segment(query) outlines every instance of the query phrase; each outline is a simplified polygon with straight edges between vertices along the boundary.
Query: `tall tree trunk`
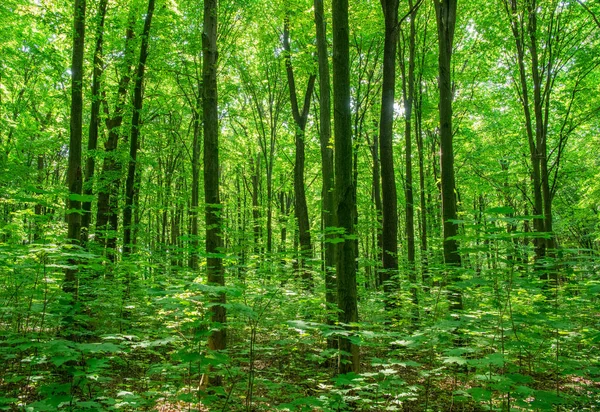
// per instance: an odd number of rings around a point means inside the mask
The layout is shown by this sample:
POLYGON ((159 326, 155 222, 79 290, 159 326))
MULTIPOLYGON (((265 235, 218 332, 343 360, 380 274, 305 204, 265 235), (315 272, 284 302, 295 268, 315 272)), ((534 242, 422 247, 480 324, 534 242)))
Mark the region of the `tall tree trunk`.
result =
POLYGON ((134 92, 133 109, 131 129, 128 172, 127 177, 125 191, 125 204, 123 218, 124 233, 123 242, 123 256, 129 256, 133 249, 132 234, 132 222, 133 204, 136 188, 136 175, 138 143, 141 125, 141 114, 143 102, 143 86, 144 76, 148 54, 149 37, 152 19, 154 11, 155 0, 149 0, 142 36, 141 43, 140 56, 136 73, 134 92))
POLYGON ((383 262, 382 281, 384 285, 384 290, 388 293, 392 291, 391 282, 392 276, 396 274, 398 267, 398 247, 397 242, 398 232, 397 195, 394 168, 393 153, 393 133, 395 82, 396 47, 398 32, 398 10, 399 4, 398 0, 381 0, 385 23, 382 94, 380 124, 380 148, 382 187, 383 249, 383 262))
MULTIPOLYGON (((66 218, 68 226, 68 239, 71 244, 79 246, 81 238, 81 202, 80 197, 82 193, 82 164, 81 160, 82 152, 83 86, 83 71, 86 0, 74 0, 74 20, 71 71, 72 76, 71 91, 70 134, 67 179, 67 185, 69 196, 67 203, 67 209, 66 218)), ((78 290, 77 261, 71 261, 70 268, 65 271, 65 277, 62 290, 72 295, 73 299, 77 299, 78 290)))
MULTIPOLYGON (((327 310, 333 309, 336 302, 335 289, 336 285, 335 274, 335 244, 329 240, 332 236, 328 236, 328 230, 335 226, 334 205, 335 200, 334 185, 334 155, 331 145, 331 113, 330 90, 330 78, 323 0, 314 0, 314 6, 319 72, 319 108, 320 142, 322 166, 322 189, 321 193, 322 203, 322 222, 325 235, 323 248, 324 252, 325 296, 327 310)), ((328 342, 328 348, 337 347, 337 342, 331 339, 328 342)), ((333 323, 333 319, 328 315, 327 323, 333 323)))
MULTIPOLYGON (((512 32, 517 50, 517 57, 519 76, 520 96, 525 118, 526 134, 527 132, 532 167, 531 176, 534 197, 533 210, 534 217, 533 224, 535 232, 545 232, 545 222, 542 216, 544 212, 544 206, 542 190, 542 180, 540 142, 542 127, 537 115, 541 112, 541 107, 537 108, 541 99, 541 84, 538 76, 534 76, 534 114, 531 113, 529 92, 525 62, 525 46, 526 30, 530 30, 535 26, 535 12, 530 17, 525 29, 525 16, 518 17, 519 12, 516 0, 505 0, 505 7, 510 20, 512 32)), ((546 253, 546 241, 541 237, 535 237, 534 241, 536 261, 543 259, 546 253)), ((531 45, 530 50, 536 57, 532 56, 532 71, 537 74, 537 46, 531 45)), ((535 39, 535 33, 531 33, 530 39, 535 39)))
POLYGON ((527 30, 529 37, 529 52, 531 59, 531 68, 533 84, 534 98, 535 127, 536 145, 536 155, 539 160, 540 174, 540 188, 543 206, 543 230, 551 235, 547 238, 540 241, 544 243, 545 252, 547 253, 555 248, 555 239, 552 233, 553 229, 552 220, 552 197, 550 189, 548 165, 547 144, 547 132, 548 122, 547 118, 544 114, 544 105, 549 103, 550 94, 548 88, 551 87, 552 74, 550 73, 553 67, 552 52, 552 45, 548 45, 548 68, 541 68, 540 65, 538 51, 538 33, 537 20, 538 8, 536 0, 531 0, 528 4, 528 19, 527 30), (547 82, 544 86, 544 80, 547 82))
MULTIPOLYGON (((219 192, 219 130, 218 107, 217 78, 217 33, 218 11, 217 0, 204 0, 204 20, 202 37, 203 57, 203 74, 204 156, 205 219, 206 224, 207 282, 212 285, 225 286, 225 281, 221 253, 222 240, 221 236, 222 230, 220 197, 219 192)), ((226 348, 226 310, 224 306, 227 297, 221 291, 213 301, 213 305, 210 309, 213 324, 208 340, 208 346, 210 350, 222 350, 226 348)), ((210 376, 210 383, 214 385, 221 385, 221 376, 210 376)))
POLYGON ((295 133, 295 149, 294 182, 295 210, 296 217, 298 221, 298 226, 300 249, 300 254, 299 265, 302 270, 302 278, 310 290, 313 286, 313 279, 310 271, 305 269, 306 260, 310 259, 312 254, 312 248, 309 219, 305 191, 304 175, 305 155, 305 129, 309 112, 310 104, 316 78, 314 74, 310 75, 305 93, 303 106, 301 112, 297 100, 295 80, 293 68, 291 61, 291 55, 289 39, 289 23, 286 15, 284 26, 283 46, 286 52, 286 67, 292 112, 296 128, 295 133))
MULTIPOLYGON (((353 217, 354 204, 356 200, 353 196, 352 139, 350 101, 349 31, 348 16, 348 0, 333 0, 332 4, 333 26, 333 74, 334 108, 335 170, 336 196, 336 208, 337 226, 344 229, 344 241, 337 244, 337 259, 336 263, 339 322, 344 326, 358 321, 356 275, 356 255, 354 239, 355 231, 353 217)), ((359 372, 359 348, 346 337, 340 337, 339 342, 340 353, 339 373, 359 372)))
POLYGON ((410 14, 410 25, 408 43, 408 61, 402 60, 401 65, 403 84, 403 98, 405 114, 405 195, 406 207, 405 222, 407 241, 407 256, 409 279, 412 284, 411 289, 412 299, 415 306, 414 316, 418 315, 418 295, 416 285, 415 248, 414 207, 413 183, 412 160, 412 125, 415 88, 415 63, 416 33, 415 22, 417 15, 419 6, 413 7, 413 0, 409 0, 410 14), (408 62, 408 74, 406 68, 408 62))
POLYGON ((98 182, 98 196, 96 220, 96 229, 98 240, 106 249, 106 255, 113 263, 116 259, 116 255, 119 203, 119 199, 121 183, 121 164, 118 159, 117 151, 119 140, 124 133, 121 129, 124 114, 127 103, 127 95, 131 78, 130 58, 132 58, 134 33, 135 15, 132 9, 128 26, 126 32, 123 74, 119 82, 116 103, 112 116, 108 111, 106 100, 104 104, 106 117, 105 125, 109 135, 104 145, 105 151, 102 168, 98 182))
POLYGON ((202 121, 201 110, 202 101, 201 94, 202 90, 200 84, 198 84, 198 96, 194 110, 193 129, 192 165, 192 183, 191 194, 190 217, 190 226, 191 248, 189 252, 189 257, 188 266, 192 269, 198 269, 198 253, 199 249, 198 226, 199 189, 200 155, 200 141, 202 129, 202 121))
MULTIPOLYGON (((377 131, 373 136, 373 141, 370 145, 372 160, 372 194, 375 206, 376 218, 377 260, 381 265, 383 257, 383 236, 381 227, 382 223, 382 209, 381 186, 380 161, 379 158, 379 141, 377 131)), ((376 286, 382 286, 385 277, 381 270, 376 270, 376 286)))
POLYGON ((423 103, 422 105, 423 94, 422 81, 425 64, 427 32, 427 22, 424 29, 423 42, 421 53, 422 57, 420 63, 418 79, 416 84, 418 85, 414 108, 415 108, 415 134, 417 145, 419 168, 420 207, 420 241, 421 263, 421 272, 422 280, 425 290, 428 290, 429 286, 428 261, 428 244, 427 240, 428 234, 428 228, 427 211, 428 207, 426 199, 425 167, 424 158, 424 138, 422 126, 422 119, 423 103))
POLYGON ((457 0, 435 0, 435 5, 438 33, 439 57, 439 69, 438 82, 440 99, 439 104, 441 156, 441 182, 443 233, 443 244, 444 260, 450 274, 449 297, 451 310, 462 310, 463 306, 461 289, 454 288, 453 284, 457 279, 457 271, 461 264, 461 259, 458 249, 458 243, 455 237, 458 232, 458 226, 455 222, 457 218, 457 200, 455 190, 454 155, 453 149, 452 104, 453 97, 451 73, 451 61, 456 18, 457 0))
POLYGON ((260 165, 260 157, 258 154, 254 157, 250 156, 251 187, 250 187, 252 206, 253 228, 253 241, 254 245, 253 252, 256 256, 260 254, 261 233, 260 218, 259 191, 260 165))
MULTIPOLYGON (((91 196, 93 192, 93 181, 95 170, 95 152, 97 148, 100 118, 99 120, 101 101, 102 101, 100 93, 103 70, 102 63, 104 25, 108 0, 100 0, 97 13, 98 23, 96 34, 96 43, 93 62, 94 66, 92 84, 92 99, 88 143, 87 149, 88 151, 85 173, 85 181, 83 191, 84 195, 91 196)), ((86 198, 83 204, 82 227, 82 241, 87 242, 91 220, 91 210, 92 202, 86 198)))
POLYGON ((429 285, 428 264, 428 221, 427 217, 428 207, 426 197, 425 169, 423 136, 422 125, 422 90, 419 86, 419 93, 418 102, 415 108, 415 131, 417 146, 419 167, 420 209, 420 241, 421 263, 421 273, 423 285, 427 289, 429 285))

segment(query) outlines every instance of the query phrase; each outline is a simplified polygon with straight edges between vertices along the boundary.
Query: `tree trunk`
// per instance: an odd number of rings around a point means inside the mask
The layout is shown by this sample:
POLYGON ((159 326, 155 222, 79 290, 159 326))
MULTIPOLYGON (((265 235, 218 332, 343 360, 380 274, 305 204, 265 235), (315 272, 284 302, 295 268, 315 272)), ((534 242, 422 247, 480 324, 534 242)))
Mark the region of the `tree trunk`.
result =
MULTIPOLYGON (((108 138, 104 145, 105 151, 102 169, 98 183, 98 198, 96 220, 96 230, 100 244, 106 248, 106 255, 113 263, 116 259, 116 255, 120 186, 121 188, 121 166, 117 154, 118 142, 123 133, 121 129, 129 89, 131 68, 129 64, 132 54, 132 45, 134 37, 134 15, 132 11, 126 34, 124 64, 124 72, 119 82, 116 106, 111 117, 106 108, 106 116, 105 125, 108 132, 108 138)), ((104 102, 105 109, 108 103, 104 102)))
POLYGON ((428 231, 428 227, 427 212, 428 208, 426 196, 425 170, 424 153, 424 139, 422 125, 422 113, 423 107, 422 100, 423 96, 422 81, 424 68, 425 66, 427 25, 425 26, 421 53, 422 57, 420 63, 419 74, 417 82, 418 87, 415 102, 415 134, 417 145, 419 168, 420 207, 420 241, 421 263, 421 270, 422 282, 425 290, 427 291, 429 287, 428 258, 428 245, 427 241, 428 231))
MULTIPOLYGON (((81 202, 80 198, 82 193, 82 166, 81 162, 82 150, 83 89, 83 77, 84 45, 85 27, 85 18, 86 4, 85 0, 74 0, 74 17, 73 44, 71 68, 72 77, 71 90, 70 133, 67 180, 67 185, 69 196, 67 203, 67 209, 66 218, 68 226, 68 233, 67 237, 70 243, 76 246, 80 246, 81 234, 81 202)), ((77 261, 73 260, 70 264, 70 268, 65 271, 65 277, 63 285, 64 292, 71 294, 75 301, 77 297, 78 291, 77 261)))
POLYGON ((125 204, 123 218, 124 233, 123 242, 123 256, 129 256, 133 249, 132 234, 132 222, 133 204, 136 188, 136 175, 138 143, 140 133, 141 123, 140 119, 143 102, 143 96, 142 96, 144 76, 148 52, 149 37, 152 18, 154 12, 155 0, 149 0, 142 36, 140 55, 135 79, 133 109, 131 129, 128 172, 127 177, 125 191, 125 204))
POLYGON ((381 0, 385 22, 383 69, 382 98, 380 120, 380 148, 382 187, 383 249, 383 262, 382 281, 387 295, 394 289, 391 284, 392 280, 398 269, 398 247, 397 243, 398 233, 397 198, 393 154, 393 133, 395 81, 396 46, 398 33, 398 10, 399 4, 398 0, 381 0))
POLYGON ((429 286, 428 261, 428 244, 427 240, 428 234, 428 226, 427 213, 428 207, 426 197, 425 168, 424 155, 424 150, 422 126, 422 108, 421 99, 422 91, 419 86, 419 94, 418 103, 415 107, 415 132, 417 145, 419 168, 420 207, 420 240, 421 262, 421 271, 422 281, 426 291, 429 286))
POLYGON ((457 218, 457 200, 455 192, 454 156, 453 148, 452 105, 453 96, 451 73, 451 61, 456 18, 457 0, 436 0, 435 5, 438 33, 439 55, 439 71, 438 82, 440 99, 439 104, 440 130, 441 164, 441 186, 443 230, 443 244, 444 260, 450 274, 449 297, 451 310, 462 310, 463 306, 462 299, 462 292, 458 289, 453 287, 453 283, 458 279, 456 271, 461 265, 461 259, 458 249, 458 243, 455 238, 458 233, 458 225, 454 222, 457 218))
MULTIPOLYGON (((383 236, 381 227, 382 223, 382 209, 381 186, 380 161, 379 158, 379 141, 377 131, 373 136, 373 141, 370 146, 372 159, 372 194, 375 206, 376 216, 377 261, 381 264, 383 259, 383 236)), ((385 279, 382 270, 377 270, 375 279, 377 286, 382 286, 385 279)))
MULTIPOLYGON (((333 24, 333 68, 335 163, 336 205, 337 226, 344 229, 344 241, 337 244, 337 260, 336 264, 338 303, 339 314, 338 321, 345 327, 350 324, 358 321, 355 251, 353 211, 356 200, 353 196, 352 139, 350 103, 349 29, 348 18, 348 0, 333 0, 332 6, 333 24)), ((359 372, 359 348, 346 337, 340 337, 339 342, 340 353, 339 373, 359 372)))
POLYGON ((410 17, 410 29, 408 43, 408 61, 402 60, 401 64, 403 84, 403 98, 405 114, 405 195, 406 209, 405 222, 407 241, 407 251, 408 273, 411 284, 411 293, 414 306, 415 304, 414 316, 418 316, 418 295, 416 285, 415 248, 414 207, 413 184, 412 159, 412 125, 415 88, 415 61, 416 35, 415 22, 419 6, 413 8, 413 1, 409 0, 409 6, 411 10, 410 17), (408 73, 405 68, 408 62, 408 73))
POLYGON ((202 102, 201 93, 201 85, 198 83, 198 98, 194 109, 193 132, 192 165, 192 183, 191 194, 190 217, 190 226, 191 248, 189 255, 188 266, 194 270, 198 268, 198 254, 199 250, 198 225, 199 189, 199 177, 200 167, 199 163, 200 157, 200 143, 202 127, 201 106, 202 102))
POLYGON ((295 212, 298 223, 300 250, 299 266, 302 270, 302 278, 308 289, 312 289, 313 285, 313 279, 310 271, 305 269, 306 260, 311 259, 312 251, 310 228, 305 191, 304 175, 305 155, 305 129, 309 112, 310 104, 316 78, 314 74, 310 75, 304 98, 303 108, 301 112, 298 105, 293 67, 291 61, 289 37, 289 24, 286 16, 284 27, 283 45, 286 52, 286 67, 292 112, 296 128, 295 135, 294 191, 295 201, 295 212))
MULTIPOLYGON (((330 77, 323 0, 314 0, 314 6, 319 72, 319 108, 320 140, 322 167, 322 189, 321 193, 322 201, 322 219, 324 234, 324 263, 325 285, 325 296, 327 311, 333 309, 336 302, 335 289, 336 285, 335 276, 335 244, 331 240, 328 230, 335 226, 334 205, 335 200, 334 185, 334 155, 331 146, 331 114, 330 91, 330 77)), ((328 339, 328 348, 337 347, 337 342, 332 339, 328 339)), ((328 315, 327 320, 328 324, 333 324, 333 318, 328 315)))
MULTIPOLYGON (((93 62, 94 66, 92 84, 92 99, 88 143, 87 149, 88 151, 85 173, 85 180, 83 192, 86 197, 92 196, 93 191, 93 181, 95 170, 95 153, 97 146, 100 118, 99 120, 101 101, 102 101, 100 93, 103 70, 102 63, 104 25, 108 0, 100 0, 98 7, 98 24, 96 32, 96 43, 93 62)), ((86 198, 83 204, 82 227, 82 241, 87 243, 91 219, 91 210, 92 202, 86 198)))
MULTIPOLYGON (((221 255, 222 237, 221 207, 219 191, 219 130, 218 107, 217 78, 217 33, 218 11, 217 0, 204 0, 204 21, 202 37, 203 57, 203 107, 204 121, 203 125, 204 137, 204 177, 205 201, 207 272, 207 280, 210 285, 225 286, 225 280, 221 255)), ((226 310, 224 306, 227 297, 221 291, 213 301, 213 305, 210 309, 212 325, 208 341, 209 350, 222 350, 226 348, 226 310)), ((220 376, 210 376, 210 385, 220 385, 222 380, 220 376)))

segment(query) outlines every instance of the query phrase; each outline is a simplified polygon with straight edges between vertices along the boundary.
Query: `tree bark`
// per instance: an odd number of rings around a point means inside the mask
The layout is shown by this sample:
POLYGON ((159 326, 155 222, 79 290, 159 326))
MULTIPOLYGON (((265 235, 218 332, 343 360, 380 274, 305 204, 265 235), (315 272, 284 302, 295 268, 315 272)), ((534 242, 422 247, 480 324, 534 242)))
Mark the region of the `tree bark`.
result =
POLYGON ((414 315, 418 315, 418 295, 416 285, 415 248, 414 206, 413 183, 412 158, 412 125, 415 88, 415 63, 416 33, 415 22, 418 12, 419 6, 413 7, 413 1, 409 0, 410 14, 408 46, 408 61, 402 60, 401 65, 403 84, 403 99, 405 115, 405 128, 404 132, 405 142, 405 201, 406 203, 405 226, 407 241, 407 251, 408 273, 411 284, 411 293, 414 306, 414 315), (408 74, 406 69, 408 63, 408 74))
MULTIPOLYGON (((330 77, 323 0, 314 0, 314 7, 318 58, 319 74, 319 105, 320 143, 322 166, 322 188, 321 192, 322 204, 322 218, 324 233, 324 242, 323 246, 324 252, 325 296, 327 310, 333 309, 336 302, 335 289, 336 285, 335 274, 335 245, 332 241, 328 231, 335 226, 334 205, 335 200, 334 185, 334 155, 331 145, 331 124, 330 77)), ((331 339, 327 341, 329 348, 337 347, 337 342, 331 339)), ((333 323, 333 319, 328 314, 327 323, 333 323)))
MULTIPOLYGON (((356 199, 354 198, 352 156, 353 158, 350 101, 349 29, 348 18, 348 0, 333 0, 332 4, 333 26, 333 74, 334 108, 335 168, 337 226, 343 230, 344 240, 337 244, 337 259, 336 264, 338 303, 339 314, 338 321, 345 327, 358 321, 356 274, 356 255, 354 238, 355 234, 353 215, 354 206, 356 199)), ((359 372, 359 348, 346 337, 339 337, 339 348, 341 352, 339 368, 339 373, 359 372)))
MULTIPOLYGON (((84 187, 83 190, 84 195, 89 196, 93 195, 93 181, 95 170, 95 152, 97 148, 100 118, 99 120, 101 101, 102 101, 100 93, 103 70, 102 63, 104 25, 108 0, 100 0, 98 7, 98 24, 96 32, 96 43, 93 62, 94 65, 92 83, 92 98, 88 142, 88 155, 86 163, 84 187)), ((83 202, 82 229, 82 241, 87 243, 91 219, 91 211, 92 201, 87 199, 83 202)))
POLYGON ((422 126, 422 115, 423 105, 422 101, 423 97, 422 81, 425 64, 427 23, 424 30, 423 43, 421 51, 421 58, 417 83, 418 87, 415 102, 415 134, 417 145, 419 167, 420 209, 420 241, 421 263, 421 270, 422 282, 425 290, 428 290, 429 286, 428 259, 428 224, 427 213, 428 207, 426 197, 425 169, 424 154, 424 138, 422 126))
MULTIPOLYGON (((381 225, 382 225, 382 209, 381 186, 380 160, 379 157, 379 141, 377 131, 373 136, 373 141, 370 146, 372 161, 372 194, 375 206, 376 218, 377 260, 381 263, 383 259, 383 237, 381 225)), ((377 286, 381 286, 384 282, 382 270, 377 270, 375 278, 377 286)), ((380 269, 380 265, 376 268, 380 269)))
POLYGON ((199 189, 200 157, 200 143, 202 128, 202 117, 201 113, 202 105, 202 99, 201 95, 202 89, 200 84, 198 84, 198 96, 194 110, 193 128, 192 159, 192 184, 191 193, 190 216, 190 226, 191 248, 189 252, 188 266, 194 270, 198 268, 199 235, 198 226, 199 189))
POLYGON ((306 200, 304 176, 305 162, 305 129, 309 112, 310 104, 316 78, 314 74, 310 75, 305 93, 303 106, 301 112, 298 105, 294 73, 293 67, 291 61, 291 56, 289 38, 289 23, 286 15, 284 26, 283 46, 286 53, 286 68, 291 105, 294 122, 296 127, 295 136, 294 192, 295 200, 295 212, 298 223, 300 250, 300 258, 299 266, 302 271, 302 278, 308 288, 312 290, 313 284, 313 279, 310 271, 305 269, 306 260, 310 259, 312 254, 312 249, 308 209, 306 200))
MULTIPOLYGON (((533 223, 534 231, 540 233, 547 231, 546 225, 547 221, 543 216, 545 211, 544 193, 548 187, 547 176, 547 165, 545 141, 541 102, 541 80, 538 73, 538 64, 536 32, 537 19, 534 4, 527 7, 527 12, 519 10, 516 0, 505 0, 505 8, 510 21, 512 32, 517 50, 517 59, 519 75, 520 98, 525 118, 525 125, 530 151, 532 191, 534 196, 533 209, 533 223), (528 46, 531 56, 531 64, 534 93, 534 109, 532 114, 525 58, 526 46, 525 39, 529 36, 530 42, 528 46), (544 170, 546 174, 545 185, 542 178, 544 170), (527 25, 524 24, 527 17, 527 25)), ((543 259, 546 254, 546 240, 541 237, 534 237, 535 261, 543 259)), ((550 215, 550 226, 551 224, 551 206, 548 211, 550 215)), ((549 198, 549 191, 546 197, 549 198)))
MULTIPOLYGON (((68 197, 66 217, 68 228, 68 240, 72 245, 79 246, 81 238, 81 202, 80 197, 82 193, 82 164, 81 159, 82 155, 83 87, 83 71, 86 0, 74 0, 74 9, 73 47, 72 51, 71 72, 72 77, 71 88, 70 133, 67 178, 68 197)), ((74 301, 78 297, 78 276, 77 261, 73 260, 70 264, 70 268, 65 271, 65 277, 63 285, 63 291, 72 295, 74 301)))
POLYGON ((452 285, 458 279, 456 271, 461 265, 461 259, 458 249, 458 243, 455 237, 458 233, 458 225, 454 222, 457 218, 457 200, 455 190, 454 157, 453 147, 452 106, 453 95, 451 73, 451 61, 456 18, 457 0, 436 0, 435 5, 438 33, 439 57, 439 69, 438 82, 440 99, 439 104, 441 157, 441 186, 443 230, 443 244, 444 260, 450 274, 449 284, 449 298, 451 310, 462 310, 463 306, 462 299, 462 292, 452 285))
POLYGON ((396 48, 398 33, 398 14, 399 0, 381 0, 385 24, 382 95, 380 121, 380 146, 382 189, 382 215, 383 259, 382 282, 387 295, 393 290, 392 283, 392 277, 398 271, 398 247, 397 242, 398 232, 397 195, 394 168, 393 153, 393 128, 394 112, 396 48))
MULTIPOLYGON (((219 189, 219 127, 217 81, 217 33, 218 11, 217 0, 204 0, 204 21, 202 37, 203 57, 203 106, 204 122, 203 126, 204 136, 204 178, 205 200, 207 270, 207 280, 210 285, 225 286, 224 272, 221 255, 222 237, 221 207, 219 189)), ((226 295, 221 291, 213 300, 213 305, 210 309, 212 323, 211 332, 208 338, 208 346, 210 350, 222 350, 226 348, 226 310, 223 306, 226 302, 226 295)), ((210 376, 210 385, 220 385, 222 380, 220 376, 210 376)))
POLYGON ((132 230, 132 226, 133 204, 136 190, 136 179, 137 155, 141 125, 141 114, 143 103, 143 86, 144 76, 148 54, 149 37, 152 19, 154 11, 155 0, 149 0, 142 36, 141 43, 140 56, 136 73, 134 92, 133 111, 131 127, 129 158, 128 171, 125 190, 125 204, 123 218, 124 235, 123 238, 123 256, 129 256, 133 249, 132 230))
POLYGON ((113 263, 116 259, 116 254, 119 204, 119 195, 121 184, 121 178, 120 174, 122 166, 116 153, 120 139, 124 133, 121 129, 131 77, 131 70, 130 61, 133 52, 132 47, 134 36, 134 15, 132 10, 129 24, 126 31, 124 64, 123 65, 123 74, 119 82, 115 107, 112 116, 108 110, 108 106, 103 95, 106 118, 105 125, 109 135, 104 145, 105 151, 102 168, 98 182, 98 196, 96 220, 96 231, 99 242, 105 247, 107 256, 113 263))

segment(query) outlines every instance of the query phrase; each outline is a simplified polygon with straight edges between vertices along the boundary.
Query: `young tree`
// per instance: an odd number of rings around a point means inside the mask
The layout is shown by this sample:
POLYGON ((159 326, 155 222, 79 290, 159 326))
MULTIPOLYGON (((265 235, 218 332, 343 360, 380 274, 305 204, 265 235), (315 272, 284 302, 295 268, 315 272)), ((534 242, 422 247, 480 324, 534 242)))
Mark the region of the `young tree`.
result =
POLYGON ((138 63, 136 74, 134 90, 133 113, 132 117, 129 156, 129 161, 125 192, 125 204, 123 218, 124 233, 123 242, 123 255, 127 256, 131 253, 135 239, 132 239, 132 224, 133 206, 136 188, 135 187, 136 179, 137 155, 141 125, 141 114, 143 102, 143 88, 144 76, 148 54, 148 48, 152 19, 154 11, 155 0, 149 0, 141 41, 140 57, 138 63))
POLYGON ((289 36, 289 17, 286 16, 284 24, 283 45, 286 55, 286 68, 292 113, 295 125, 295 148, 294 181, 295 212, 298 223, 299 240, 301 253, 300 254, 300 267, 303 268, 302 273, 303 280, 307 283, 307 287, 312 288, 312 276, 309 271, 304 269, 307 259, 310 259, 312 251, 310 228, 306 198, 304 177, 305 167, 305 130, 310 107, 310 102, 312 95, 316 78, 314 74, 310 75, 304 96, 303 104, 302 108, 299 107, 297 98, 294 71, 291 60, 291 54, 289 36))
POLYGON ((416 34, 416 20, 418 11, 421 3, 419 0, 415 6, 413 0, 409 0, 409 31, 406 45, 406 39, 402 31, 401 63, 403 101, 405 116, 405 189, 406 217, 407 255, 409 279, 413 285, 411 289, 413 301, 415 305, 418 303, 417 294, 417 290, 414 284, 416 283, 415 260, 415 238, 414 215, 413 177, 412 166, 412 127, 415 90, 416 34), (408 48, 408 55, 406 55, 406 48, 408 48))
MULTIPOLYGON (((204 0, 204 23, 202 36, 203 50, 203 105, 204 122, 203 126, 204 138, 204 177, 207 263, 207 280, 210 285, 225 286, 225 280, 221 255, 222 237, 221 207, 219 189, 219 128, 217 82, 217 35, 218 9, 217 0, 204 0)), ((226 299, 224 292, 219 292, 211 307, 211 319, 214 325, 208 339, 208 346, 210 350, 223 350, 226 346, 226 310, 224 306, 226 299)), ((216 385, 221 384, 221 378, 217 376, 210 376, 210 383, 216 385)))
MULTIPOLYGON (((320 143, 322 167, 322 188, 321 193, 322 203, 321 207, 322 211, 321 218, 325 233, 335 225, 334 160, 334 155, 331 145, 331 126, 330 77, 323 0, 314 0, 314 6, 319 74, 319 117, 320 143)), ((335 304, 335 244, 325 236, 324 251, 325 295, 328 308, 335 304)), ((334 347, 333 341, 328 341, 328 347, 334 347)))
MULTIPOLYGON (((343 241, 338 243, 336 264, 339 322, 346 327, 350 324, 358 321, 356 274, 356 255, 354 238, 355 234, 353 215, 356 199, 354 198, 352 161, 353 157, 350 100, 349 38, 348 7, 348 0, 332 0, 333 52, 334 127, 335 153, 336 209, 337 226, 343 230, 343 241)), ((359 348, 346 337, 341 337, 339 341, 340 358, 339 373, 359 372, 359 348)))
MULTIPOLYGON (((68 238, 71 244, 79 246, 81 238, 81 216, 80 211, 81 207, 82 181, 82 164, 81 160, 82 154, 83 92, 83 71, 86 0, 74 0, 74 9, 73 44, 71 66, 71 100, 69 154, 68 159, 67 184, 69 196, 66 216, 68 227, 68 238)), ((63 288, 65 292, 70 293, 76 300, 78 289, 77 269, 72 266, 78 262, 72 262, 71 268, 66 270, 63 288)))
MULTIPOLYGON (((83 190, 84 195, 91 196, 93 192, 93 181, 95 170, 95 152, 97 148, 98 137, 100 121, 100 108, 102 100, 100 95, 101 85, 101 79, 103 72, 103 58, 102 60, 103 48, 104 25, 107 8, 108 0, 99 0, 97 16, 96 42, 93 60, 92 95, 91 113, 90 118, 88 144, 88 154, 85 171, 85 180, 83 190)), ((91 221, 91 211, 92 201, 86 198, 83 203, 82 228, 82 240, 87 242, 91 221)))
MULTIPOLYGON (((567 17, 570 12, 569 5, 560 1, 540 2, 529 0, 521 3, 514 0, 504 0, 505 11, 508 17, 516 49, 518 72, 515 84, 523 111, 525 127, 529 148, 533 197, 534 231, 547 233, 546 237, 538 236, 534 238, 536 260, 555 255, 556 237, 554 233, 552 204, 557 188, 557 179, 565 146, 569 137, 585 120, 587 115, 575 121, 574 114, 576 98, 583 89, 584 79, 599 65, 597 61, 585 58, 578 62, 576 56, 585 51, 585 47, 580 47, 581 39, 591 36, 594 30, 580 24, 572 26, 567 17), (560 104, 565 106, 565 110, 555 111, 555 95, 564 89, 569 93, 560 104), (559 79, 568 69, 571 82, 559 79), (552 134, 557 136, 556 140, 551 140, 552 134)), ((587 11, 592 11, 581 3, 587 11)))
POLYGON ((443 230, 443 247, 444 261, 452 275, 449 280, 450 304, 452 310, 462 310, 463 306, 462 299, 462 292, 451 285, 456 279, 456 271, 461 265, 461 259, 458 249, 458 243, 455 237, 458 233, 457 216, 457 199, 455 191, 455 181, 452 120, 453 116, 452 107, 453 93, 451 71, 451 63, 456 20, 457 0, 435 0, 435 8, 437 23, 439 54, 438 67, 439 107, 441 158, 441 186, 443 230))
POLYGON ((118 83, 115 106, 111 113, 108 107, 108 103, 103 93, 103 105, 106 118, 105 125, 108 135, 107 139, 104 144, 103 162, 97 185, 98 197, 96 219, 96 227, 97 237, 101 245, 106 248, 106 255, 113 263, 117 258, 117 236, 119 209, 119 196, 121 184, 121 172, 122 166, 118 158, 117 152, 119 140, 123 138, 125 132, 121 129, 127 105, 127 97, 131 80, 131 61, 133 57, 134 23, 134 7, 130 12, 129 21, 125 36, 124 54, 121 77, 118 83))
POLYGON ((382 206, 383 230, 383 269, 381 279, 385 289, 388 293, 393 289, 390 284, 391 279, 398 268, 398 230, 397 195, 394 168, 393 149, 393 126, 394 112, 396 49, 398 34, 398 16, 399 0, 381 0, 385 24, 382 91, 379 140, 380 146, 382 206))

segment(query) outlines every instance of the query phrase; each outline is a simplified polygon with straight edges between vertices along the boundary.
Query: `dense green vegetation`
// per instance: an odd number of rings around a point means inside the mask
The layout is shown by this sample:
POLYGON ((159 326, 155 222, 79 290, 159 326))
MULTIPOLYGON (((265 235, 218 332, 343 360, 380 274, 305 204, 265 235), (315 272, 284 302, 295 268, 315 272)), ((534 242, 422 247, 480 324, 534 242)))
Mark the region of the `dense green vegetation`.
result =
POLYGON ((17 411, 286 411, 592 411, 600 409, 600 5, 596 0, 500 0, 471 2, 451 0, 276 1, 104 0, 3 0, 0 9, 0 410, 17 411))

